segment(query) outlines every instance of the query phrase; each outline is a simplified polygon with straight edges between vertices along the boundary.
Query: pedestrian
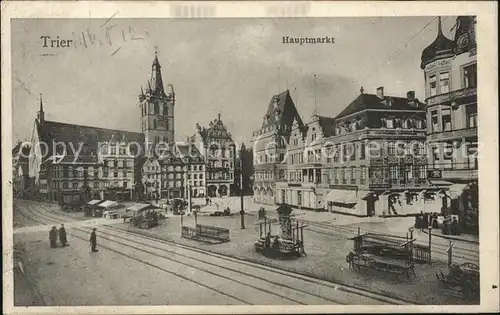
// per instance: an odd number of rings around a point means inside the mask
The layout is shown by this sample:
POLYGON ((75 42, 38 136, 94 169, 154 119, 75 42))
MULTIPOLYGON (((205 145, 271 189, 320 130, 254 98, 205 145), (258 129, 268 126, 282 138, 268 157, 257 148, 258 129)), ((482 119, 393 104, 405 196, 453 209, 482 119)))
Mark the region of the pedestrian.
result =
POLYGON ((271 246, 271 232, 267 232, 269 233, 266 235, 264 244, 266 249, 270 248, 271 246))
POLYGON ((59 230, 59 239, 61 243, 61 246, 64 247, 68 245, 67 242, 67 235, 64 226, 64 224, 61 224, 61 226, 59 230))
POLYGON ((96 232, 96 228, 93 228, 93 230, 90 237, 89 242, 90 240, 91 250, 93 252, 98 252, 98 250, 96 248, 97 244, 96 235, 95 230, 96 232))
POLYGON ((55 226, 52 226, 52 228, 49 233, 49 239, 51 248, 57 248, 57 230, 55 226))

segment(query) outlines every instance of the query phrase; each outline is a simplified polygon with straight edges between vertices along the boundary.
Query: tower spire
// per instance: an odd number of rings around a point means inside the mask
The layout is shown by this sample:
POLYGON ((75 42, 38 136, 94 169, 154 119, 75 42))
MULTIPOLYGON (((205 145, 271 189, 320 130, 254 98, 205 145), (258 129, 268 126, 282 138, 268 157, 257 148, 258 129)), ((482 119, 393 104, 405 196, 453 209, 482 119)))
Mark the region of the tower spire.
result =
POLYGON ((164 90, 161 72, 161 66, 159 62, 157 54, 158 52, 158 48, 159 47, 155 46, 155 55, 152 66, 151 80, 150 78, 152 92, 157 93, 159 93, 159 95, 163 95, 164 94, 164 90))
POLYGON ((39 123, 42 124, 44 123, 44 115, 43 106, 42 93, 40 93, 40 106, 39 110, 37 114, 37 118, 39 123))
POLYGON ((441 18, 442 17, 438 16, 438 34, 442 34, 442 23, 441 18))

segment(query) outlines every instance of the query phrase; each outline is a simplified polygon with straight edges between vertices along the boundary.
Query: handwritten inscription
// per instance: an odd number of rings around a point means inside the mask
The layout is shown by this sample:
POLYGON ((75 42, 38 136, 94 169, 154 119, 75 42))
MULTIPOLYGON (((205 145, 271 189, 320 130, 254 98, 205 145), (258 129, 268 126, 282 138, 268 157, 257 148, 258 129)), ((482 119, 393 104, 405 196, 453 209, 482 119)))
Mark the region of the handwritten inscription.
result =
POLYGON ((58 35, 56 38, 57 39, 53 39, 49 36, 42 36, 39 38, 43 41, 42 47, 45 48, 67 48, 71 46, 73 42, 74 41, 70 39, 68 40, 60 39, 58 35))

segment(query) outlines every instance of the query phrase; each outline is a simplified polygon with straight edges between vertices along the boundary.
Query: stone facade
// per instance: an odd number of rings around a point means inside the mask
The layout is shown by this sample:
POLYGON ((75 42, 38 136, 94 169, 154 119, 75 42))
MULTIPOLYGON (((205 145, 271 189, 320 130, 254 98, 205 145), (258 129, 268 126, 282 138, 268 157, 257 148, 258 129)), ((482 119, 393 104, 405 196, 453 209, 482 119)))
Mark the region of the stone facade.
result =
POLYGON ((472 229, 477 231, 479 202, 478 197, 478 138, 477 131, 478 125, 477 112, 478 108, 477 99, 477 63, 475 35, 476 31, 476 18, 471 16, 459 16, 457 20, 454 40, 448 39, 443 35, 440 21, 436 39, 422 54, 422 68, 425 75, 427 124, 427 140, 430 152, 429 157, 429 166, 431 181, 437 182, 446 187, 446 200, 443 204, 446 211, 459 215, 464 224, 472 229), (453 49, 447 54, 443 53, 443 46, 449 46, 453 49))

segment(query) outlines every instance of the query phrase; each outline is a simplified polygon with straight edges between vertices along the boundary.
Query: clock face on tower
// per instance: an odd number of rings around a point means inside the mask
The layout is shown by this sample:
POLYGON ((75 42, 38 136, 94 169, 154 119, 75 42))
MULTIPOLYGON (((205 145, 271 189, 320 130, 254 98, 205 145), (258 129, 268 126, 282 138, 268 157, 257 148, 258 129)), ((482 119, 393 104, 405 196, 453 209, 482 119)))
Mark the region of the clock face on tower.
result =
POLYGON ((168 118, 163 116, 159 116, 158 119, 159 127, 164 129, 167 130, 168 128, 168 118))

